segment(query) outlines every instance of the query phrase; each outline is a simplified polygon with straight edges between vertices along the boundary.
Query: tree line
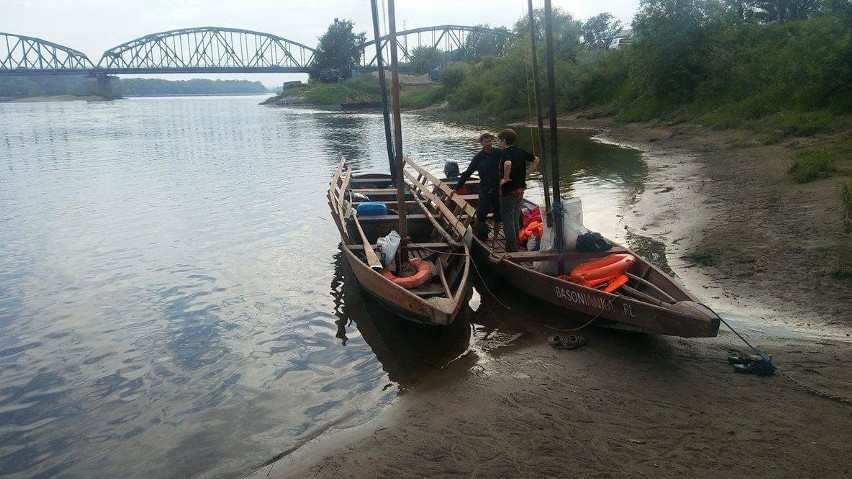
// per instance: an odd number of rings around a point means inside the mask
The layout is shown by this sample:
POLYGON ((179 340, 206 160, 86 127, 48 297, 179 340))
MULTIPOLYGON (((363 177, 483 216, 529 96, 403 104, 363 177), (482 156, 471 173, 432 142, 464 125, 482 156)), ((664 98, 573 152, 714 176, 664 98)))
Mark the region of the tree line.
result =
MULTIPOLYGON (((852 11, 849 0, 643 0, 632 22, 632 39, 624 48, 611 49, 608 42, 620 33, 620 26, 607 13, 582 22, 557 9, 555 13, 555 44, 558 108, 562 111, 593 109, 627 119, 648 119, 676 113, 731 127, 769 117, 788 115, 786 128, 808 130, 829 128, 835 116, 848 114, 852 108, 852 11)), ((443 70, 442 93, 451 109, 462 110, 475 108, 503 120, 528 114, 528 98, 532 81, 529 22, 521 18, 515 25, 505 56, 485 59, 476 63, 449 66, 443 70)), ((535 12, 539 55, 543 59, 544 39, 540 12, 535 12)))
MULTIPOLYGON (((837 117, 852 111, 852 0, 641 0, 640 8, 628 27, 604 12, 583 22, 558 8, 554 13, 555 63, 558 108, 562 112, 589 110, 627 120, 644 120, 673 114, 721 126, 758 126, 766 122, 785 133, 812 133, 838 127, 837 117), (613 40, 628 32, 630 42, 615 49, 613 40)), ((541 60, 544 50, 543 11, 534 11, 536 30, 531 33, 528 18, 520 18, 512 28, 470 35, 461 60, 456 52, 442 52, 430 47, 417 47, 402 69, 421 74, 441 65, 440 86, 433 90, 409 93, 408 105, 420 107, 445 101, 451 110, 475 110, 500 121, 528 117, 533 76, 531 61, 530 38, 535 34, 541 60)), ((355 33, 351 20, 336 21, 321 38, 316 57, 316 69, 352 67, 358 59, 357 46, 365 41, 365 33, 355 33)))
MULTIPOLYGON (((113 94, 121 96, 191 95, 241 94, 264 93, 267 89, 262 83, 243 80, 220 80, 198 79, 171 81, 173 80, 132 78, 114 78, 112 82, 113 94)), ((0 79, 0 97, 15 98, 68 95, 77 96, 85 96, 90 94, 93 80, 80 76, 34 76, 19 76, 0 79)))

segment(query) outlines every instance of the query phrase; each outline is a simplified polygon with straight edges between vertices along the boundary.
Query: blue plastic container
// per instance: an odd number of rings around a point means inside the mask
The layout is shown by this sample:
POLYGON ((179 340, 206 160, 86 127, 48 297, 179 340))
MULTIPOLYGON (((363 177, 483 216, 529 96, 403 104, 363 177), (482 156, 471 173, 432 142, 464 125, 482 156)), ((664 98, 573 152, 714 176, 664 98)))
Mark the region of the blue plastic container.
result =
POLYGON ((365 202, 358 204, 356 209, 359 216, 372 216, 387 215, 387 206, 382 202, 365 202))

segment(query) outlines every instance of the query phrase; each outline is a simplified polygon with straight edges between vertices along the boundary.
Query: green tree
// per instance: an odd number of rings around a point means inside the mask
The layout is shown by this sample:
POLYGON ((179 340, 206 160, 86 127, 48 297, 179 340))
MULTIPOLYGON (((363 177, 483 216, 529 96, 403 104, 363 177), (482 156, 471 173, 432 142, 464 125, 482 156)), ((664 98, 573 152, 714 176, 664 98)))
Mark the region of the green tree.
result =
POLYGON ((584 44, 591 49, 608 49, 615 38, 621 33, 622 29, 621 22, 617 20, 614 21, 614 17, 608 13, 602 13, 588 19, 582 26, 582 39, 584 44))
POLYGON ((422 74, 440 65, 444 58, 444 53, 435 47, 419 46, 412 50, 410 64, 413 70, 422 74))
POLYGON ((822 10, 826 0, 750 0, 748 2, 755 12, 755 18, 763 22, 785 22, 805 19, 822 10))
MULTIPOLYGON (((580 39, 582 35, 582 22, 575 20, 573 16, 563 11, 559 8, 554 8, 552 14, 553 20, 554 56, 559 60, 574 60, 580 48, 580 39)), ((529 20, 526 16, 516 22, 514 30, 516 35, 512 38, 512 48, 526 56, 529 56, 530 44, 530 35, 529 20)), ((536 38, 539 49, 539 58, 544 58, 543 54, 545 46, 544 9, 536 9, 533 13, 536 29, 536 38)))
POLYGON ((351 68, 357 61, 360 54, 356 47, 365 42, 367 32, 353 33, 354 25, 352 21, 335 19, 326 32, 319 39, 319 44, 315 53, 314 62, 311 74, 316 78, 321 70, 330 69, 337 69, 344 78, 351 76, 351 68))
POLYGON ((668 103, 676 103, 691 98, 695 87, 707 77, 705 60, 711 52, 711 46, 708 40, 717 24, 720 12, 718 3, 712 0, 642 0, 639 11, 633 21, 634 40, 632 49, 634 53, 632 70, 638 82, 639 89, 652 94, 658 99, 668 103))
POLYGON ((470 67, 462 64, 458 64, 454 65, 450 65, 442 70, 439 81, 441 85, 450 92, 453 92, 461 86, 467 78, 469 73, 470 67))
POLYGON ((826 0, 826 8, 829 13, 834 16, 848 20, 852 19, 852 1, 848 0, 826 0))
POLYGON ((487 25, 477 25, 484 28, 481 30, 475 30, 469 33, 465 41, 464 49, 466 53, 466 59, 470 61, 478 61, 484 57, 501 55, 506 52, 507 45, 512 34, 506 27, 499 27, 494 29, 484 30, 490 28, 487 25))

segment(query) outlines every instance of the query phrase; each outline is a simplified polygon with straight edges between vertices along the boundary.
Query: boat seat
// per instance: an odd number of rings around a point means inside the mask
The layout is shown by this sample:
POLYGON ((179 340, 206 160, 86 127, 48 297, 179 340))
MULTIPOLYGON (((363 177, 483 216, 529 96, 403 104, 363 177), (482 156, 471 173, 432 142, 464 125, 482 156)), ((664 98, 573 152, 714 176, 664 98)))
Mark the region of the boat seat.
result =
POLYGON ((446 295, 445 291, 442 285, 434 278, 418 288, 410 290, 413 293, 422 298, 437 297, 446 295))

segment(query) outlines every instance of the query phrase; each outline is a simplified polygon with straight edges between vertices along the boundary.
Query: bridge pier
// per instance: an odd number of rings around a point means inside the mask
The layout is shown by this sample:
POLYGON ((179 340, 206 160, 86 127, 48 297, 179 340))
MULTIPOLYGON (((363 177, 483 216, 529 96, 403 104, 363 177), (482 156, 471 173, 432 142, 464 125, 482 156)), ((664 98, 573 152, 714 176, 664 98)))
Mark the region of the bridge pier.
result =
POLYGON ((117 99, 121 96, 113 93, 113 81, 119 77, 98 73, 86 76, 86 88, 88 96, 96 96, 108 100, 117 99))

